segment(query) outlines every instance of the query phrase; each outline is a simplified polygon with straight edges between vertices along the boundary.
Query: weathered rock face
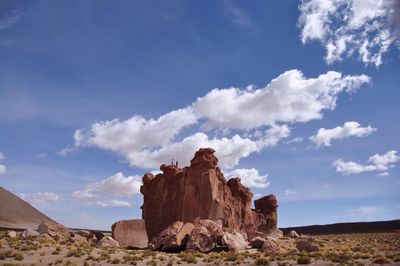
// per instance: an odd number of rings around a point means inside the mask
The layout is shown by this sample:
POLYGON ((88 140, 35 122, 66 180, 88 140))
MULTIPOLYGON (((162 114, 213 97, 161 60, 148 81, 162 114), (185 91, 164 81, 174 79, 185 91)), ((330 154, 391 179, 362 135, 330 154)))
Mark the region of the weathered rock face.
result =
MULTIPOLYGON (((274 195, 263 197, 255 202, 255 210, 251 210, 252 193, 248 188, 242 185, 239 178, 233 178, 227 181, 218 166, 218 160, 214 155, 214 149, 206 148, 196 152, 189 167, 180 168, 175 165, 163 165, 159 168, 163 173, 155 176, 150 173, 144 174, 141 192, 144 196, 144 202, 142 206, 142 217, 146 222, 146 229, 150 241, 161 232, 176 221, 189 222, 193 223, 197 220, 209 219, 222 226, 246 232, 250 230, 264 234, 276 229, 277 219, 276 209, 277 203, 274 195)), ((200 234, 201 228, 196 231, 200 234)))
POLYGON ((70 236, 70 233, 68 229, 62 225, 58 223, 47 221, 43 221, 38 227, 38 231, 41 235, 46 234, 50 236, 54 239, 58 241, 68 240, 70 236))
POLYGON ((148 244, 148 239, 145 226, 145 221, 141 219, 133 219, 131 220, 122 220, 117 222, 112 225, 112 237, 123 247, 142 249, 146 248, 148 244))

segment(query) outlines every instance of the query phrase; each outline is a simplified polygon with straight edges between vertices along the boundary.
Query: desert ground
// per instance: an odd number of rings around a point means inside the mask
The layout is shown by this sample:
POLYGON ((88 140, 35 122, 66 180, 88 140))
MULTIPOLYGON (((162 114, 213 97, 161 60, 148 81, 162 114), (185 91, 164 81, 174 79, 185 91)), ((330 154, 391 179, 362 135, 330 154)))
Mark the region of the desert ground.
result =
POLYGON ((278 240, 281 251, 280 253, 265 253, 250 249, 242 252, 212 252, 207 254, 197 253, 168 253, 145 250, 132 250, 108 246, 100 246, 95 244, 87 245, 82 245, 66 242, 59 242, 42 236, 25 238, 19 234, 14 238, 6 237, 6 231, 2 231, 0 241, 0 265, 178 265, 187 265, 191 264, 204 265, 297 265, 301 264, 322 265, 374 265, 378 264, 395 265, 400 265, 400 232, 386 233, 352 234, 343 234, 313 236, 308 240, 319 246, 319 251, 313 252, 292 253, 296 245, 294 239, 283 237, 278 240))

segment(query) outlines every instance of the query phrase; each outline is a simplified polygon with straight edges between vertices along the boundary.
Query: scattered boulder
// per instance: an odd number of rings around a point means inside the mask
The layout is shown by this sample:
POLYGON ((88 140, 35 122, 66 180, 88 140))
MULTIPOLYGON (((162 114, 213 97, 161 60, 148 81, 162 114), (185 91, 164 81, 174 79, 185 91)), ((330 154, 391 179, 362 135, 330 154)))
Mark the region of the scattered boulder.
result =
POLYGON ((229 251, 240 251, 245 250, 248 246, 248 242, 246 241, 241 233, 234 229, 228 228, 224 228, 224 231, 222 239, 223 241, 222 245, 226 245, 227 246, 229 251))
POLYGON ((40 224, 38 228, 38 232, 42 235, 43 234, 47 234, 51 236, 54 240, 61 241, 68 240, 70 236, 70 233, 68 229, 64 226, 58 223, 47 221, 45 221, 40 224))
POLYGON ((224 232, 221 225, 213 221, 205 219, 206 220, 199 220, 197 218, 194 224, 194 227, 189 237, 189 240, 187 244, 186 250, 190 252, 201 252, 205 253, 209 252, 213 250, 218 246, 224 246, 228 249, 227 244, 224 238, 224 232))
POLYGON ((71 238, 70 236, 70 241, 77 244, 84 245, 88 244, 89 243, 86 237, 83 236, 79 234, 72 234, 71 238))
POLYGON ((260 251, 270 253, 277 253, 281 250, 280 249, 278 245, 275 241, 268 239, 263 243, 263 244, 261 248, 260 247, 260 251))
POLYGON ((309 252, 314 252, 319 250, 319 247, 316 245, 307 240, 300 240, 296 242, 296 247, 300 252, 304 251, 309 252))
POLYGON ((184 225, 184 223, 180 221, 177 221, 165 229, 155 237, 152 240, 149 244, 148 248, 152 250, 161 250, 165 245, 171 241, 171 239, 175 237, 180 232, 184 225))
POLYGON ((173 252, 180 251, 184 250, 189 239, 189 237, 194 227, 195 226, 191 223, 185 223, 176 235, 169 239, 162 248, 162 251, 173 252))
POLYGON ((75 233, 79 235, 87 238, 89 236, 90 232, 91 231, 85 230, 80 230, 77 232, 75 233))
POLYGON ((257 236, 252 239, 251 238, 250 245, 251 247, 259 249, 263 246, 264 242, 268 241, 264 238, 259 236, 257 236))
POLYGON ((91 230, 88 236, 87 237, 88 241, 93 242, 97 242, 101 240, 105 235, 102 233, 98 231, 91 230))
POLYGON ((298 233, 294 230, 292 230, 288 233, 288 237, 293 238, 299 238, 300 237, 298 233))
POLYGON ((145 221, 142 219, 133 219, 131 220, 122 220, 117 222, 112 225, 112 237, 123 247, 127 248, 131 248, 142 249, 147 248, 148 244, 148 239, 145 226, 145 221))
POLYGON ((300 253, 298 249, 297 248, 293 248, 289 250, 288 253, 289 254, 299 254, 300 253))
POLYGON ((9 231, 6 232, 6 236, 12 238, 13 238, 17 237, 17 233, 14 231, 9 230, 9 231))
POLYGON ((100 239, 98 243, 103 246, 111 246, 118 247, 120 246, 118 242, 119 241, 114 240, 111 236, 105 236, 101 239, 100 239))
POLYGON ((40 235, 39 232, 35 231, 37 230, 30 229, 26 229, 28 230, 23 231, 22 236, 23 238, 32 237, 36 237, 40 235))

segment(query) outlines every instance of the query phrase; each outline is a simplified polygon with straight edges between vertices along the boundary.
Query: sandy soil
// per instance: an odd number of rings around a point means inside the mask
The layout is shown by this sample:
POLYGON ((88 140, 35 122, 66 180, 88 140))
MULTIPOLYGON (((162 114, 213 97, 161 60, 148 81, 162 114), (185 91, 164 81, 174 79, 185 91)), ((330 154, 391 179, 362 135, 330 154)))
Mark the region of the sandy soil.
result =
POLYGON ((248 250, 240 253, 226 252, 204 254, 196 253, 192 254, 188 253, 171 254, 171 253, 154 252, 146 250, 129 250, 120 248, 91 245, 80 246, 72 243, 61 243, 41 237, 25 239, 19 236, 15 238, 7 238, 1 232, 0 241, 0 265, 187 265, 191 264, 204 265, 298 265, 299 263, 315 265, 374 265, 378 264, 393 265, 400 265, 400 233, 353 234, 339 235, 328 235, 313 237, 313 242, 320 246, 320 251, 316 252, 296 254, 288 254, 287 251, 295 247, 295 240, 283 237, 279 242, 282 252, 278 254, 261 253, 256 250, 248 250))

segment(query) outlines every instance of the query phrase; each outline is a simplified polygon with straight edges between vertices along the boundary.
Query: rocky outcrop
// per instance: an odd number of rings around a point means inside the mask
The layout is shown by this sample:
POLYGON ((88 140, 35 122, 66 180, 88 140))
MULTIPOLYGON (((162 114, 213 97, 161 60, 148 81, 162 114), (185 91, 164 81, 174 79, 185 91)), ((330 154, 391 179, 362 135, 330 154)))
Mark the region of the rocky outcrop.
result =
POLYGON ((41 235, 46 234, 50 236, 55 240, 60 241, 67 241, 70 237, 70 233, 68 229, 64 226, 58 223, 53 222, 49 221, 43 221, 38 227, 38 231, 41 235))
MULTIPOLYGON (((255 201, 255 209, 251 210, 252 193, 248 188, 242 185, 239 178, 233 178, 227 181, 218 166, 218 160, 214 155, 214 149, 204 148, 196 152, 189 167, 180 168, 176 165, 162 165, 159 169, 163 172, 155 176, 150 173, 144 174, 141 192, 145 198, 142 207, 142 217, 146 222, 146 230, 150 241, 175 222, 180 220, 184 223, 193 223, 197 220, 210 220, 222 227, 233 229, 247 233, 244 239, 249 239, 249 231, 252 237, 258 234, 263 236, 268 234, 277 232, 277 202, 274 195, 269 195, 255 201)), ((190 234, 198 235, 198 250, 209 250, 213 244, 206 243, 203 237, 211 233, 202 227, 196 226, 190 234)))
POLYGON ((142 249, 147 248, 148 244, 148 239, 145 226, 145 221, 141 219, 133 219, 131 220, 122 220, 117 222, 112 225, 112 237, 118 242, 121 247, 130 248, 142 249))

